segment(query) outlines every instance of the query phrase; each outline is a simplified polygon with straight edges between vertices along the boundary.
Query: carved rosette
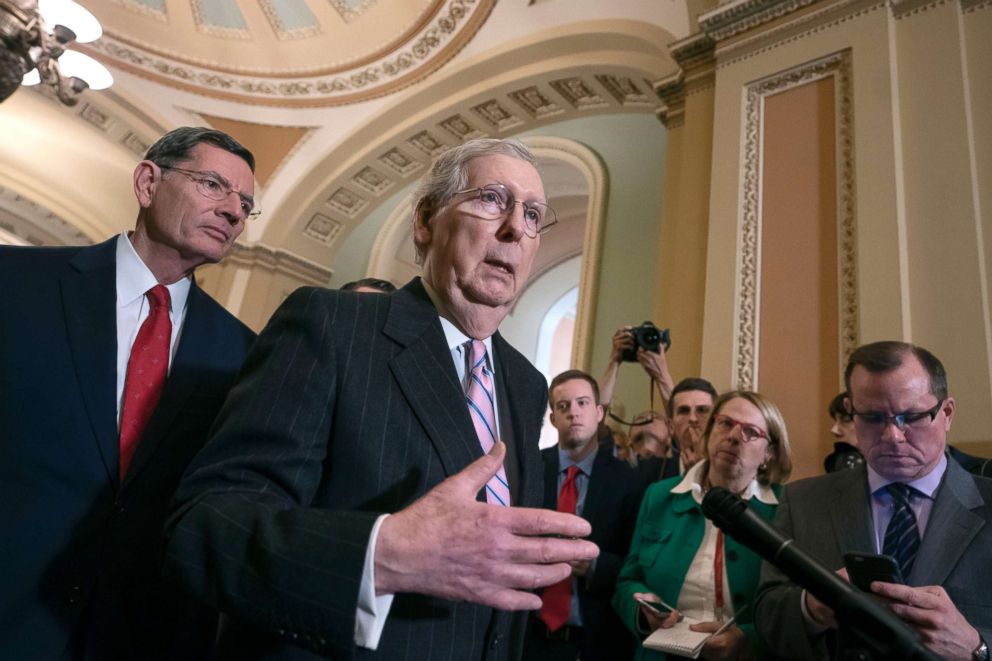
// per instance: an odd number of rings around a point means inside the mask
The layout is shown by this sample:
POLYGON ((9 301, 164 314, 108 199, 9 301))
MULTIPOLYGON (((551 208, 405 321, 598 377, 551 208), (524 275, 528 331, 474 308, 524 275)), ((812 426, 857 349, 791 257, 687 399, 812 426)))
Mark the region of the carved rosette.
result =
POLYGON ((845 362, 858 343, 858 313, 856 247, 853 120, 850 52, 845 50, 782 72, 749 85, 746 89, 744 114, 745 118, 743 151, 742 214, 738 233, 737 296, 734 369, 734 383, 740 389, 755 389, 758 359, 760 287, 761 189, 761 146, 764 100, 769 95, 831 76, 835 78, 837 121, 838 258, 839 348, 841 363, 845 362))

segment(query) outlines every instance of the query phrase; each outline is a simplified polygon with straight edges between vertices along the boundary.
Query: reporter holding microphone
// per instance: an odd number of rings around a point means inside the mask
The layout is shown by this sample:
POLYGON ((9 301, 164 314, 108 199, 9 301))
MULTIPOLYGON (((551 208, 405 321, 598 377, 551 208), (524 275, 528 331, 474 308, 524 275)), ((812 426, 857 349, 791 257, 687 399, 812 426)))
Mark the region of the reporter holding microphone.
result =
MULTIPOLYGON (((771 521, 778 503, 781 482, 787 479, 791 471, 791 455, 785 423, 777 407, 757 392, 731 391, 718 398, 703 434, 703 459, 684 475, 653 484, 645 494, 628 556, 619 577, 613 605, 628 628, 641 639, 656 629, 670 627, 683 615, 701 622, 693 630, 715 632, 733 616, 736 622, 708 640, 702 650, 702 659, 746 659, 760 657, 760 645, 753 629, 753 609, 749 607, 758 585, 761 557, 727 537, 705 518, 699 504, 710 488, 722 487, 742 497, 759 516, 771 521), (671 603, 678 611, 666 618, 658 617, 637 600, 671 603)), ((665 660, 666 654, 640 647, 634 659, 665 660)))

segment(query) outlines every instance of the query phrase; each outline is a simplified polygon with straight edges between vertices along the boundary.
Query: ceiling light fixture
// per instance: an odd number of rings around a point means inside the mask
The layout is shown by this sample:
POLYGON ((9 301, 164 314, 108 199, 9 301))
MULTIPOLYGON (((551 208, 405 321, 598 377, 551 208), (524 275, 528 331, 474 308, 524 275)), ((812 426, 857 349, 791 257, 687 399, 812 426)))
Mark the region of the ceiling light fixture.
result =
POLYGON ((78 95, 86 89, 105 89, 113 83, 111 73, 93 58, 67 48, 72 42, 85 43, 98 39, 103 33, 98 21, 90 12, 73 0, 0 0, 0 101, 6 100, 20 85, 44 84, 51 88, 61 102, 71 106, 78 101, 78 95))

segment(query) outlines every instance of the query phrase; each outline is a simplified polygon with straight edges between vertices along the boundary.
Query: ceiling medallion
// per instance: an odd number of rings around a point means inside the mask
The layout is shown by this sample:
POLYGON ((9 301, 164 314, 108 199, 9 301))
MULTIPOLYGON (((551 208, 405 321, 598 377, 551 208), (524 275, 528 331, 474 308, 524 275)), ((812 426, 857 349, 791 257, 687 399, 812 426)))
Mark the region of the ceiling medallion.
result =
MULTIPOLYGON (((106 35, 101 41, 91 45, 89 51, 104 61, 143 76, 195 93, 253 104, 292 106, 323 106, 355 103, 393 92, 421 79, 437 69, 453 56, 473 37, 490 13, 497 0, 447 0, 439 12, 406 42, 376 61, 364 63, 348 71, 339 71, 329 75, 291 77, 281 76, 241 75, 190 64, 148 52, 138 47, 106 35)), ((370 6, 370 2, 341 1, 352 9, 370 6)))

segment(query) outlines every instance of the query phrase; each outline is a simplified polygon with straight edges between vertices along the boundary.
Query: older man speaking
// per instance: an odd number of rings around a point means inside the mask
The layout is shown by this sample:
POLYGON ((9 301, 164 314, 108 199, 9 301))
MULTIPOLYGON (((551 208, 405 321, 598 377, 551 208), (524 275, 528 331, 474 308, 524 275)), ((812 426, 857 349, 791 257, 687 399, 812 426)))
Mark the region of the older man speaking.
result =
POLYGON ((448 151, 434 163, 417 196, 413 234, 424 275, 388 297, 307 288, 290 296, 263 332, 218 420, 215 434, 179 487, 166 568, 195 592, 216 603, 230 618, 220 637, 220 657, 244 659, 380 658, 387 659, 511 659, 519 656, 526 617, 516 611, 541 607, 540 598, 530 591, 570 576, 569 562, 590 559, 598 553, 595 544, 574 538, 590 534, 588 522, 571 515, 529 508, 542 502, 542 471, 537 441, 546 403, 545 381, 499 334, 497 328, 525 286, 542 234, 556 222, 530 152, 516 140, 474 140, 448 151))

